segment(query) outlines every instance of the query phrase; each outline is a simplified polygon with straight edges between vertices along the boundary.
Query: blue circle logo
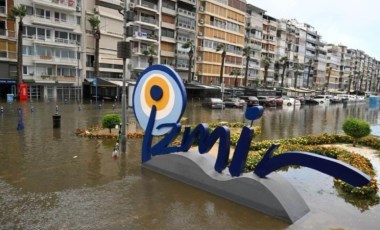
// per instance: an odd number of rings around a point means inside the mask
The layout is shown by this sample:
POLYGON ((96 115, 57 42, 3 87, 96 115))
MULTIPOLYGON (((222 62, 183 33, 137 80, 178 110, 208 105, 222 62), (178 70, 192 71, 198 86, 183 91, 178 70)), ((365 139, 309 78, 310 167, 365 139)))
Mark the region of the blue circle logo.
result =
POLYGON ((162 135, 168 133, 171 128, 165 127, 157 129, 159 125, 171 123, 177 123, 180 119, 186 107, 186 91, 181 79, 175 71, 171 67, 164 65, 153 65, 144 70, 137 82, 133 94, 133 106, 135 115, 141 127, 145 130, 146 129, 153 106, 155 106, 157 110, 154 126, 152 133, 152 135, 162 135))

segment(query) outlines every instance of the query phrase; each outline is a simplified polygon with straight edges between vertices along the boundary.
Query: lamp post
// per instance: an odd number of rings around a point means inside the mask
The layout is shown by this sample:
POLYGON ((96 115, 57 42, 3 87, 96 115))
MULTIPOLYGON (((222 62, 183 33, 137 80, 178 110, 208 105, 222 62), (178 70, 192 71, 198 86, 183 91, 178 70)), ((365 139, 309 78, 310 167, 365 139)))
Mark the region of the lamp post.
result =
POLYGON ((77 43, 77 66, 76 70, 77 84, 77 90, 76 88, 77 96, 77 102, 78 104, 80 100, 79 100, 81 92, 79 84, 80 83, 79 81, 80 79, 79 75, 80 77, 79 70, 79 64, 80 52, 79 54, 80 45, 78 41, 77 43))

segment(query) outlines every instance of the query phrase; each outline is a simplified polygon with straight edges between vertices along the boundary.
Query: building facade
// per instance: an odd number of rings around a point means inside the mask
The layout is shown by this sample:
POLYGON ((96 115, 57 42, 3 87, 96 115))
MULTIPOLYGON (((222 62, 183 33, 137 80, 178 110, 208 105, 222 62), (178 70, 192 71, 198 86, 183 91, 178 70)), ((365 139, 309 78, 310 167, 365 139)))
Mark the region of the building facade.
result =
POLYGON ((13 0, 0 1, 0 95, 3 99, 7 93, 16 93, 16 82, 17 70, 16 66, 17 28, 18 19, 14 20, 8 17, 13 6, 24 5, 28 12, 24 19, 23 42, 23 81, 28 84, 30 97, 34 99, 78 99, 84 94, 94 97, 96 92, 111 97, 119 96, 123 71, 123 60, 117 57, 117 42, 123 40, 124 28, 127 28, 127 39, 131 45, 132 56, 127 62, 126 78, 135 81, 144 69, 151 64, 165 64, 174 68, 185 82, 190 81, 206 84, 220 85, 221 65, 223 81, 227 86, 243 86, 243 82, 247 57, 243 55, 243 49, 248 46, 252 48, 247 70, 248 86, 258 86, 263 85, 265 70, 264 59, 269 58, 271 62, 266 75, 267 86, 275 87, 306 88, 322 91, 327 90, 343 91, 347 90, 374 91, 379 90, 379 61, 357 49, 350 49, 342 45, 324 44, 321 40, 321 35, 311 26, 293 19, 277 19, 267 14, 264 10, 240 0, 127 0, 127 8, 135 14, 133 20, 124 25, 123 14, 124 0, 13 0), (95 37, 88 19, 94 16, 100 19, 99 61, 99 75, 95 76, 95 37), (183 48, 184 43, 192 42, 193 48, 190 56, 190 48, 183 48), (94 84, 98 78, 102 79, 102 85, 94 84), (226 55, 222 65, 222 54, 224 49, 226 55), (221 45, 225 48, 217 52, 216 48, 221 45), (283 81, 281 75, 286 64, 283 81), (282 63, 283 58, 287 59, 287 63, 282 63))
POLYGON ((13 18, 9 17, 12 7, 13 9, 14 4, 13 0, 1 0, 0 3, 0 74, 0 98, 5 98, 7 94, 16 94, 16 86, 17 68, 16 64, 17 60, 17 54, 16 29, 18 28, 16 22, 13 18))

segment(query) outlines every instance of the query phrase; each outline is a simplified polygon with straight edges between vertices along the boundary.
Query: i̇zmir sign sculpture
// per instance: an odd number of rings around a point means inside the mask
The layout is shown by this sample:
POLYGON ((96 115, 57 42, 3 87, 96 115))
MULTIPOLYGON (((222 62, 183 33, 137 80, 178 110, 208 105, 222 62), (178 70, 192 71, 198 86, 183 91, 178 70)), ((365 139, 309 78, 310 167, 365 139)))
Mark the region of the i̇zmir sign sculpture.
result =
MULTIPOLYGON (((136 84, 133 94, 133 106, 135 115, 140 125, 145 131, 142 147, 142 165, 146 168, 241 204, 252 208, 269 215, 286 220, 293 223, 309 212, 309 208, 303 199, 290 183, 274 171, 282 167, 290 165, 296 165, 308 167, 344 181, 354 186, 363 186, 369 183, 370 177, 352 166, 337 160, 308 152, 292 151, 273 156, 273 152, 277 149, 279 145, 271 146, 258 164, 253 172, 243 173, 250 146, 254 132, 252 128, 247 126, 243 128, 235 149, 230 163, 229 164, 230 142, 230 129, 224 126, 218 127, 210 133, 207 124, 200 124, 192 130, 188 127, 184 128, 181 144, 176 146, 171 145, 172 141, 176 138, 181 131, 180 119, 185 110, 187 101, 185 88, 180 77, 171 67, 164 65, 154 65, 147 68, 141 75, 136 84), (219 140, 218 153, 216 159, 208 153, 218 139, 219 140), (198 143, 198 152, 188 151, 196 139, 198 143), (163 136, 156 144, 152 145, 153 136, 163 136)), ((260 106, 246 109, 246 118, 252 121, 261 117, 264 109, 260 106)))

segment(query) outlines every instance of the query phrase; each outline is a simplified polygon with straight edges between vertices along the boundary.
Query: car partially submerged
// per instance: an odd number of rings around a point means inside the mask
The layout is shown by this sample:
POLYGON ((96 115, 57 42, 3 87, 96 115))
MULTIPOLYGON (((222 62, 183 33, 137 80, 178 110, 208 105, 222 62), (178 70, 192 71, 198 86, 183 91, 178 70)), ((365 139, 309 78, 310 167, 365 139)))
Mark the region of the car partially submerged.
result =
POLYGON ((224 99, 224 103, 226 107, 235 108, 241 108, 245 106, 246 104, 245 100, 237 98, 229 98, 225 100, 224 99))
POLYGON ((214 109, 221 109, 225 108, 225 104, 223 102, 220 98, 206 98, 202 103, 203 106, 214 109))

